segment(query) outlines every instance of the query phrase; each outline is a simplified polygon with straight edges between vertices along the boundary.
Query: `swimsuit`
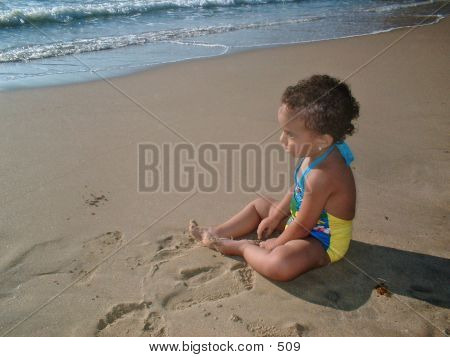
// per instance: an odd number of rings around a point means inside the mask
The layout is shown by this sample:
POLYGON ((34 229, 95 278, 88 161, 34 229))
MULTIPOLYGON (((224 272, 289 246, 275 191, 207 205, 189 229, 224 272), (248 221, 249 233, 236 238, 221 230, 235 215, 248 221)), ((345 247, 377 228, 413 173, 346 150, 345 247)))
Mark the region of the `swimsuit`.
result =
MULTIPOLYGON (((324 209, 323 209, 316 225, 309 234, 314 238, 318 239, 324 248, 332 263, 342 258, 347 251, 352 237, 352 220, 347 220, 341 219, 332 215, 324 209)), ((354 158, 352 152, 345 142, 339 141, 329 147, 323 154, 316 158, 302 174, 300 180, 298 180, 298 172, 304 159, 303 157, 296 168, 294 178, 295 185, 294 192, 290 202, 290 207, 291 215, 286 224, 285 229, 295 218, 296 214, 299 210, 302 202, 304 190, 304 184, 306 177, 312 169, 321 163, 336 146, 347 163, 348 167, 354 158)))

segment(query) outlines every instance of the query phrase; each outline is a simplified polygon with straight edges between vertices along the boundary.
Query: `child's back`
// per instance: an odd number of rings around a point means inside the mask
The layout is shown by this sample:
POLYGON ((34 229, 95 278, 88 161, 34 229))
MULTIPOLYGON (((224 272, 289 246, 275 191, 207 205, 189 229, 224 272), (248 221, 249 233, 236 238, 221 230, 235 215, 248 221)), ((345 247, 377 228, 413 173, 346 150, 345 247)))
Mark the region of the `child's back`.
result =
MULTIPOLYGON (((324 207, 326 211, 335 216, 347 220, 351 220, 355 217, 356 199, 356 190, 353 172, 344 159, 338 150, 333 150, 325 161, 309 173, 309 180, 313 180, 318 179, 318 175, 326 177, 330 187, 330 195, 324 207)), ((300 172, 302 172, 310 165, 311 161, 308 157, 303 162, 300 172)))

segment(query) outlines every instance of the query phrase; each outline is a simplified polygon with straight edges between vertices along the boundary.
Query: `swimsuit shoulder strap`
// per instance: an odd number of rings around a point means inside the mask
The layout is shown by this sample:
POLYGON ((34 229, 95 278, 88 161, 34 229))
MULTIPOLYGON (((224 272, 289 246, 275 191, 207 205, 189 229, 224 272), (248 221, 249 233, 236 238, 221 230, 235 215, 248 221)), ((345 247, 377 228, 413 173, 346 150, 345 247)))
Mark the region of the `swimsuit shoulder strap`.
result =
MULTIPOLYGON (((329 155, 336 145, 337 144, 333 144, 322 154, 313 161, 302 174, 299 183, 300 188, 304 191, 304 182, 306 177, 309 173, 309 172, 323 161, 329 155)), ((296 176, 297 178, 297 173, 296 176)))
POLYGON ((346 141, 339 141, 335 143, 337 147, 344 159, 348 167, 350 165, 354 159, 354 156, 350 148, 345 142, 346 141))
POLYGON ((304 157, 302 157, 299 162, 295 170, 294 175, 294 183, 297 184, 298 184, 297 178, 299 170, 304 160, 304 157))
POLYGON ((294 180, 295 184, 299 186, 304 191, 304 182, 306 177, 312 169, 321 163, 331 152, 335 146, 336 146, 348 166, 354 161, 354 156, 349 146, 343 141, 338 141, 329 147, 323 154, 316 158, 302 174, 300 180, 298 180, 298 174, 300 167, 303 162, 304 158, 301 159, 295 171, 294 180))

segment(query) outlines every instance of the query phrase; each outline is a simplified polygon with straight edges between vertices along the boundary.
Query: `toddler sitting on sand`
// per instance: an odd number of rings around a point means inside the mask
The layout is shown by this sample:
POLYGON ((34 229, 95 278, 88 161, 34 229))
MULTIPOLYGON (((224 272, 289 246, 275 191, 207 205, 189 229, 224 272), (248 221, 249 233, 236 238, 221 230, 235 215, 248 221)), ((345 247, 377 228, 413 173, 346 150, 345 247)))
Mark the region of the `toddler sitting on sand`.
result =
POLYGON ((240 255, 259 273, 273 280, 289 281, 312 269, 324 266, 341 259, 347 252, 352 235, 352 221, 355 215, 356 193, 354 178, 350 167, 353 157, 351 150, 343 140, 354 132, 353 122, 359 115, 359 104, 352 95, 348 86, 344 83, 327 75, 315 75, 300 81, 295 85, 287 87, 282 96, 278 114, 278 122, 282 131, 280 140, 285 150, 295 157, 300 159, 295 171, 293 186, 280 202, 270 198, 258 198, 252 201, 238 213, 227 221, 216 226, 200 228, 194 220, 189 223, 189 233, 205 246, 216 250, 226 255, 240 255), (238 240, 234 239, 256 231, 260 242, 244 239, 238 240), (277 238, 267 239, 275 230, 282 232, 277 238))

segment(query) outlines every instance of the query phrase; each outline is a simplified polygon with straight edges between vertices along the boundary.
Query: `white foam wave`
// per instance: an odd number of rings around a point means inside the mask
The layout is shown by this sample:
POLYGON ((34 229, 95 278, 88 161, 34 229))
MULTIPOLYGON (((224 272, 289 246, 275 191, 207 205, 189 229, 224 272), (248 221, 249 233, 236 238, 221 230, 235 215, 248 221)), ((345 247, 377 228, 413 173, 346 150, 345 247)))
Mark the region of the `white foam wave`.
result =
POLYGON ((46 23, 66 23, 78 20, 107 17, 116 16, 129 16, 142 14, 154 11, 173 9, 205 7, 224 7, 244 5, 259 5, 271 3, 286 2, 290 2, 295 0, 130 0, 126 1, 105 2, 101 3, 58 6, 47 6, 20 8, 16 6, 6 10, 0 9, 0 27, 16 27, 26 25, 31 23, 35 25, 46 23))
POLYGON ((430 1, 425 1, 412 3, 402 4, 395 4, 382 6, 365 10, 365 11, 370 12, 384 12, 396 10, 404 8, 416 7, 420 6, 429 5, 437 2, 439 1, 433 0, 428 0, 430 1))
POLYGON ((320 19, 320 17, 306 17, 299 19, 292 19, 284 21, 260 23, 217 26, 213 26, 185 29, 163 30, 138 34, 134 34, 121 36, 112 36, 87 39, 82 39, 64 42, 57 42, 46 44, 39 44, 7 49, 0 51, 0 63, 11 62, 27 61, 45 58, 61 56, 112 49, 161 41, 172 41, 201 36, 235 31, 261 28, 314 21, 320 19))

